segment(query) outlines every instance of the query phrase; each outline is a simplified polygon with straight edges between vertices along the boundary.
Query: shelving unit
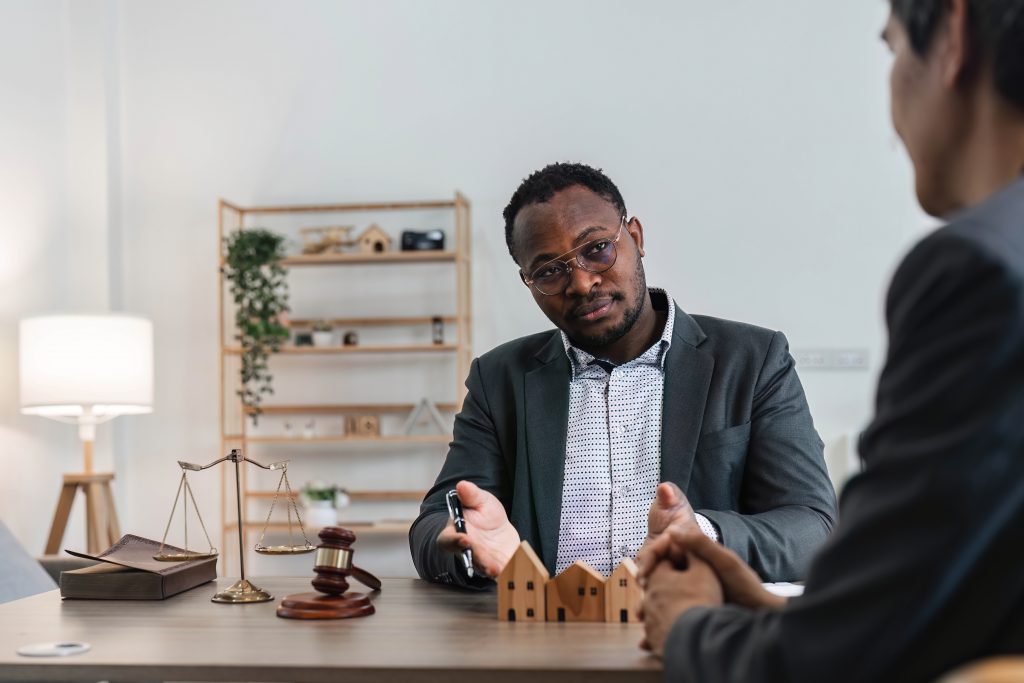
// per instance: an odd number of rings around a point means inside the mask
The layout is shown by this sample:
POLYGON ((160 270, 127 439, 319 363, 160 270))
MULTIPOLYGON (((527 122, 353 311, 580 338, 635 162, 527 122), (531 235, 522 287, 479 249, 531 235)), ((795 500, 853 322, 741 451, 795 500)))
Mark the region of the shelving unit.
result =
MULTIPOLYGON (((428 396, 443 414, 452 415, 460 408, 465 392, 463 384, 471 363, 470 202, 458 192, 452 200, 246 207, 221 199, 218 208, 218 251, 221 270, 225 260, 224 239, 231 231, 263 226, 276 231, 283 221, 289 225, 279 231, 290 236, 310 221, 337 221, 353 214, 380 217, 397 212, 444 212, 450 222, 446 225, 446 251, 398 251, 398 232, 391 231, 393 250, 375 253, 292 254, 282 261, 292 279, 296 272, 315 279, 348 267, 368 267, 380 277, 381 265, 415 287, 417 269, 450 267, 455 273, 449 304, 435 306, 450 310, 402 311, 400 315, 377 315, 377 311, 352 311, 343 295, 322 318, 298 317, 289 320, 292 331, 308 331, 316 320, 326 319, 337 329, 388 330, 400 336, 406 331, 424 331, 440 318, 446 333, 453 330, 455 338, 439 343, 422 343, 413 339, 349 345, 317 346, 283 345, 276 356, 292 358, 288 364, 316 364, 322 375, 337 376, 341 385, 348 372, 335 364, 367 363, 372 364, 404 363, 403 367, 436 369, 441 362, 453 365, 452 388, 431 385, 430 391, 443 392, 447 396, 428 396)), ((402 458, 401 453, 416 454, 438 453, 437 467, 452 434, 405 434, 382 431, 381 435, 266 433, 252 429, 252 411, 241 405, 237 370, 241 351, 235 340, 234 315, 225 277, 219 276, 220 421, 222 454, 235 447, 263 462, 288 459, 295 463, 323 463, 324 457, 344 462, 371 453, 381 453, 380 458, 402 458)), ((376 415, 393 423, 416 408, 421 395, 393 396, 398 401, 328 402, 337 398, 317 395, 281 402, 272 397, 260 409, 261 426, 267 420, 343 420, 346 415, 376 415)), ((275 491, 251 482, 243 469, 241 487, 246 547, 252 548, 252 532, 281 533, 289 528, 276 512, 285 508, 283 496, 268 525, 264 520, 275 491)), ((432 480, 394 482, 382 479, 346 492, 352 502, 408 506, 421 500, 432 480)), ((357 533, 388 542, 403 542, 412 519, 361 519, 343 524, 357 533)), ((221 474, 221 548, 229 548, 237 527, 233 492, 221 474)), ((270 359, 276 385, 279 377, 278 361, 270 359)), ((291 479, 295 495, 302 482, 291 479)), ((307 528, 311 539, 317 530, 307 528)), ((292 308, 297 308, 293 291, 292 308)))

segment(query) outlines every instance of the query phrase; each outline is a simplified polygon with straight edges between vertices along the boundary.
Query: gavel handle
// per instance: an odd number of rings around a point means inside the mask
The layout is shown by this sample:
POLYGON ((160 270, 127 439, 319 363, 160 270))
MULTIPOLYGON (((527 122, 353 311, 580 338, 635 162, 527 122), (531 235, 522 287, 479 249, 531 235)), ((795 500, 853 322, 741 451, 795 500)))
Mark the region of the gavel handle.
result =
POLYGON ((349 571, 351 576, 370 588, 374 590, 381 590, 382 585, 380 580, 372 574, 354 565, 352 565, 349 571))

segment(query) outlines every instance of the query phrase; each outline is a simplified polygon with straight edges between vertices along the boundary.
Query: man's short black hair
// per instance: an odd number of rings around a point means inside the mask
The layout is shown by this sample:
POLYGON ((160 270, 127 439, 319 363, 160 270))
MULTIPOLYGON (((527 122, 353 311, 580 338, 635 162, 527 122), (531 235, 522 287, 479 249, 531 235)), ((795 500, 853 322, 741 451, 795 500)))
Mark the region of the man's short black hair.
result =
POLYGON ((515 258, 513 247, 513 223, 520 210, 527 206, 548 201, 557 192, 573 186, 583 186, 616 206, 621 216, 626 216, 626 207, 621 194, 616 186, 602 171, 580 163, 554 163, 534 172, 521 183, 503 212, 505 223, 505 236, 509 253, 515 258))
MULTIPOLYGON (((1024 109, 1024 0, 968 0, 968 17, 972 48, 978 56, 991 63, 997 91, 1011 103, 1024 109)), ((890 0, 892 13, 907 31, 913 50, 922 57, 927 53, 940 23, 948 11, 948 0, 890 0)))

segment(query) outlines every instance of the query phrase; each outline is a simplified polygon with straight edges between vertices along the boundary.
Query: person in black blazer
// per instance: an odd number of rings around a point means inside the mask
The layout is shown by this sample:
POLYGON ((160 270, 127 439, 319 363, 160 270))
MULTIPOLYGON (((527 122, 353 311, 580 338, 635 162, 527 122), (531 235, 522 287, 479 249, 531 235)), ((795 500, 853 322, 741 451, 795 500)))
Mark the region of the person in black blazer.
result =
POLYGON ((1024 0, 894 0, 883 36, 895 54, 891 80, 893 121, 914 162, 918 198, 926 211, 949 221, 915 246, 896 270, 887 299, 888 357, 877 390, 876 415, 860 441, 865 469, 843 490, 838 528, 812 564, 804 594, 788 601, 769 595, 740 557, 682 528, 670 529, 637 557, 647 594, 642 607, 648 648, 664 658, 666 681, 928 681, 969 661, 993 655, 1024 653, 1024 364, 1024 0))
MULTIPOLYGON (((528 540, 553 577, 556 572, 564 500, 582 495, 600 498, 600 485, 587 492, 566 483, 567 433, 582 429, 584 421, 570 416, 572 365, 564 337, 611 368, 624 367, 651 348, 662 353, 663 388, 631 423, 659 425, 635 435, 635 441, 658 444, 627 467, 653 469, 642 490, 635 490, 630 528, 612 530, 636 543, 616 542, 609 570, 623 557, 635 555, 647 533, 661 531, 672 518, 713 525, 713 535, 752 564, 766 580, 795 580, 805 575, 808 558, 822 545, 833 524, 836 497, 824 464, 822 448, 783 333, 711 317, 686 315, 665 292, 647 287, 642 265, 643 229, 638 219, 628 219, 619 192, 601 172, 579 164, 554 164, 532 175, 514 196, 506 212, 508 244, 538 304, 558 328, 505 343, 473 361, 447 459, 410 532, 411 554, 421 578, 473 587, 488 585, 486 577, 467 577, 451 551, 471 544, 479 571, 495 577, 521 540, 528 540), (576 266, 557 287, 531 281, 531 273, 559 274, 549 260, 571 248, 591 254, 610 252, 612 265, 595 273, 576 266), (469 535, 456 535, 448 518, 444 495, 457 486, 466 512, 469 535)), ((610 491, 593 506, 606 512, 615 495, 610 491)), ((595 466, 608 469, 609 451, 603 450, 595 466)), ((604 438, 613 426, 602 416, 604 438)), ((562 559, 581 559, 565 551, 562 559)), ((642 392, 644 385, 625 386, 642 392)))

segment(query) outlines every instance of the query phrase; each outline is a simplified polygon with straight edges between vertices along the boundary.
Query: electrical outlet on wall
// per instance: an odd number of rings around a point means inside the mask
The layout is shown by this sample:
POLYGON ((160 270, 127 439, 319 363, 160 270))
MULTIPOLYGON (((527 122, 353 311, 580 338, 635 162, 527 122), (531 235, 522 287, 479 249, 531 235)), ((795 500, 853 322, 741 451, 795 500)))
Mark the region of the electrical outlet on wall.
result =
POLYGON ((869 366, 869 352, 865 349, 836 349, 820 348, 818 349, 804 349, 792 351, 798 370, 867 370, 869 366))

